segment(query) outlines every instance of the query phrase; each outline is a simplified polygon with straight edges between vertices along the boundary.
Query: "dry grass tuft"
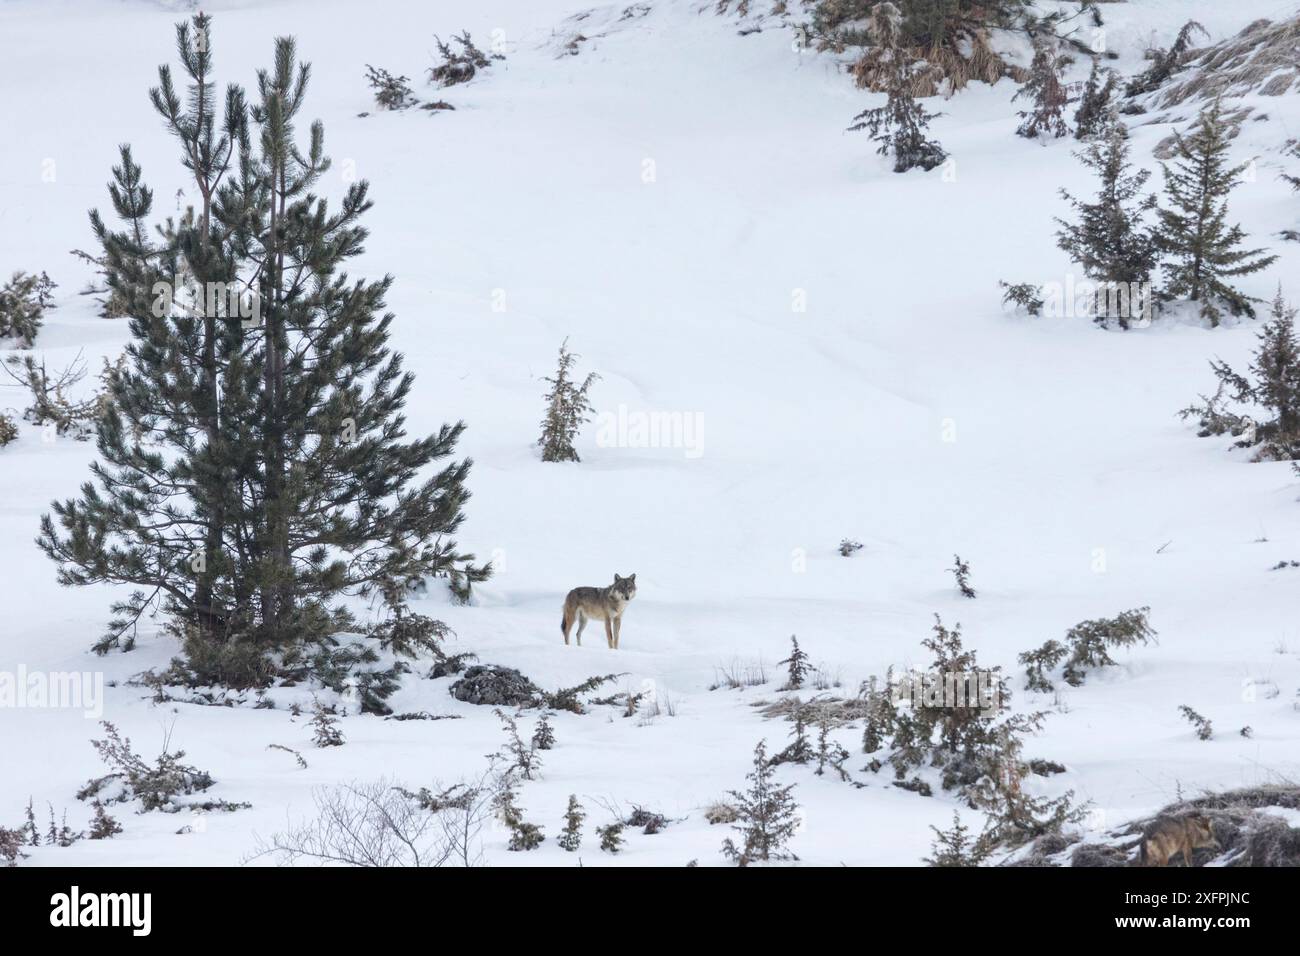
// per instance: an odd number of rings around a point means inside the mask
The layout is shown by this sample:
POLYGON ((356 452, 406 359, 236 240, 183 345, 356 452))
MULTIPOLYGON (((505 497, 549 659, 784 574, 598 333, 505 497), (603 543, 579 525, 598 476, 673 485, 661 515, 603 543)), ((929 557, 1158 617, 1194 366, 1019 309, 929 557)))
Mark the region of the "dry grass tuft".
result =
POLYGON ((1261 19, 1251 24, 1234 37, 1199 51, 1190 58, 1179 75, 1184 78, 1170 84, 1155 96, 1156 106, 1173 106, 1192 100, 1208 100, 1223 96, 1239 96, 1256 92, 1264 95, 1279 96, 1293 90, 1300 90, 1300 13, 1277 22, 1261 19))

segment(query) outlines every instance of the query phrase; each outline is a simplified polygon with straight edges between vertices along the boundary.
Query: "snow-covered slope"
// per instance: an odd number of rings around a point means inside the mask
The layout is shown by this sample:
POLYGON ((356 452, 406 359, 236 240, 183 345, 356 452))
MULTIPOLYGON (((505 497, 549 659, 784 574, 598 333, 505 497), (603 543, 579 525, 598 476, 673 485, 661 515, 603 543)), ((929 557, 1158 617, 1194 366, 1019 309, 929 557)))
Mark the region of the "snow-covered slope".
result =
MULTIPOLYGON (((583 851, 584 865, 716 863, 724 828, 707 825, 700 808, 743 783, 755 741, 781 745, 789 724, 763 719, 749 704, 773 697, 791 633, 849 689, 890 666, 918 665, 934 613, 958 623, 984 665, 1004 665, 1079 621, 1146 605, 1161 639, 1054 701, 1016 690, 1016 706, 1052 711, 1030 751, 1069 768, 1037 787, 1093 801, 1097 827, 1146 813, 1181 792, 1253 784, 1300 772, 1298 571, 1268 568, 1300 557, 1300 505, 1289 465, 1248 463, 1217 440, 1198 440, 1175 413, 1211 385, 1209 358, 1245 364, 1255 339, 1249 323, 1215 330, 1169 320, 1124 334, 1097 330, 1086 318, 1027 318, 1002 311, 996 281, 1063 281, 1071 267, 1053 241, 1059 189, 1093 191, 1067 140, 1043 146, 1015 137, 1014 84, 973 85, 945 104, 933 130, 956 161, 948 172, 896 174, 847 123, 868 101, 829 56, 797 51, 778 20, 749 35, 696 3, 656 0, 644 16, 568 0, 234 0, 209 4, 221 80, 251 83, 276 34, 293 33, 316 70, 305 113, 322 118, 336 175, 369 178, 375 203, 365 268, 393 274, 394 340, 418 378, 409 418, 414 434, 460 418, 469 424, 461 451, 475 460, 462 544, 498 565, 471 607, 417 602, 457 631, 451 649, 519 668, 548 688, 617 670, 615 689, 655 688, 676 715, 625 719, 613 708, 554 718, 558 744, 520 798, 529 818, 556 833, 571 792, 604 824, 603 805, 643 805, 682 819, 657 836, 632 835, 622 855, 583 851), (603 447, 589 425, 578 465, 541 464, 534 449, 544 383, 563 339, 602 377, 592 394, 598 412, 678 412, 702 423, 700 449, 603 447), (362 74, 366 63, 422 78, 434 39, 463 29, 504 42, 507 58, 469 85, 441 92, 455 112, 375 113, 362 74), (563 646, 559 605, 569 587, 608 583, 614 572, 638 574, 620 648, 563 646), (766 688, 712 691, 717 667, 762 659, 774 674, 766 688), (946 571, 955 551, 971 563, 978 599, 963 600, 946 571), (1198 742, 1176 710, 1185 703, 1214 720, 1217 738, 1198 742), (847 560, 835 548, 846 535, 866 546, 847 560)), ((383 776, 415 787, 474 775, 502 737, 493 713, 452 700, 445 680, 410 680, 393 705, 466 719, 400 722, 351 715, 343 748, 310 750, 310 728, 283 707, 308 691, 272 691, 279 709, 155 705, 126 679, 175 655, 175 643, 151 630, 131 655, 90 656, 112 595, 107 589, 63 590, 32 541, 41 512, 85 481, 94 446, 24 431, 0 456, 0 670, 101 670, 109 683, 102 713, 151 755, 165 736, 220 781, 211 794, 254 808, 205 818, 182 836, 175 816, 130 815, 117 839, 35 850, 29 863, 234 863, 289 818, 309 813, 314 786, 383 776), (307 770, 269 743, 304 750, 307 770)), ((67 250, 91 245, 85 210, 101 206, 118 142, 131 141, 164 215, 176 211, 183 170, 146 97, 157 63, 172 59, 173 4, 8 0, 0 5, 0 271, 46 269, 62 288, 36 349, 58 367, 82 350, 93 368, 122 347, 126 330, 75 293, 91 275, 67 250)), ((806 864, 917 864, 956 805, 946 793, 923 799, 862 771, 857 730, 840 731, 860 788, 783 766, 805 813, 794 849, 806 864)), ((30 796, 82 826, 90 812, 72 793, 101 767, 88 741, 99 729, 76 710, 0 710, 0 823, 16 825, 30 796)), ((1263 298, 1280 282, 1294 301, 1300 250, 1275 238, 1297 215, 1276 149, 1300 127, 1300 100, 1270 97, 1233 145, 1237 157, 1259 156, 1256 175, 1233 195, 1232 215, 1282 259, 1243 286, 1263 298)), ((1221 39, 1258 17, 1293 14, 1295 3, 1138 1, 1103 5, 1117 66, 1134 71, 1152 35, 1166 43, 1190 15, 1221 39)), ((491 864, 573 864, 549 839, 537 853, 507 853, 501 831, 485 847, 491 864)), ((1137 123, 1133 154, 1144 163, 1170 128, 1137 123)), ((19 390, 0 386, 0 406, 22 407, 19 390)))

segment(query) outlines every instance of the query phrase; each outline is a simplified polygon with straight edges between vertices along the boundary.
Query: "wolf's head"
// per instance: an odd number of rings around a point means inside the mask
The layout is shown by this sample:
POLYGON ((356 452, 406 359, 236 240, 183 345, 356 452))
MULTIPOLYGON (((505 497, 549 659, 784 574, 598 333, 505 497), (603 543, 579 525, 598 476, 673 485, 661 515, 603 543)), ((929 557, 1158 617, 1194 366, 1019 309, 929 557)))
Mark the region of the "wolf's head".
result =
POLYGON ((1203 815, 1197 814, 1187 818, 1185 822, 1188 836, 1193 847, 1210 847, 1217 848, 1219 845, 1215 837, 1210 819, 1203 815))
POLYGON ((615 594, 628 601, 635 597, 636 593, 635 573, 627 577, 622 577, 616 573, 614 579, 613 589, 615 594))

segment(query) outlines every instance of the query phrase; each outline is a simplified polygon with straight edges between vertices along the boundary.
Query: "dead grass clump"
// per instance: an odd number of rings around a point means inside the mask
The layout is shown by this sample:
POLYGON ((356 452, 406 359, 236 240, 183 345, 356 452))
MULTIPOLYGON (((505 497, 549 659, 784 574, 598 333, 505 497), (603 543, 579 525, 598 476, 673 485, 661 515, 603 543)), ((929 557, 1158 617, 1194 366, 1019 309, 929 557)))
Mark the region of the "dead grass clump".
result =
POLYGON ((793 720, 798 713, 809 723, 818 723, 824 720, 832 730, 847 725, 868 716, 869 702, 863 697, 844 698, 826 695, 818 695, 804 702, 796 696, 781 698, 775 701, 757 701, 753 705, 764 718, 793 720))
POLYGON ((1300 13, 1282 21, 1257 20, 1234 37, 1206 48, 1187 60, 1183 72, 1184 78, 1167 86, 1155 99, 1158 106, 1172 106, 1192 100, 1210 100, 1224 96, 1239 96, 1255 92, 1265 95, 1280 96, 1293 89, 1300 89, 1300 13))

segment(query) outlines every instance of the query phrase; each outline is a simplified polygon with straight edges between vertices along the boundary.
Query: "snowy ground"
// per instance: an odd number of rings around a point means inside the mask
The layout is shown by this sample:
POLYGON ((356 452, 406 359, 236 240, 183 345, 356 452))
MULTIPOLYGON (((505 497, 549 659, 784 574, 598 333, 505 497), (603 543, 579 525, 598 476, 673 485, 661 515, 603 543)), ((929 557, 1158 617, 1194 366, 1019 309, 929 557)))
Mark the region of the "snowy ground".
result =
MULTIPOLYGON (((584 848, 583 865, 719 863, 724 828, 705 823, 700 808, 742 784, 757 740, 782 746, 789 725, 762 719, 749 705, 777 689, 709 690, 721 665, 783 658, 791 634, 849 688, 891 666, 919 665, 933 613, 960 625, 984 664, 1015 670, 1015 656, 1083 620, 1147 604, 1160 639, 1055 701, 1016 690, 1016 706, 1053 711, 1028 753, 1064 762, 1069 772, 1038 784, 1047 795, 1073 789, 1110 826, 1187 794, 1300 775, 1298 570, 1269 571, 1278 560, 1300 560, 1298 485, 1287 464, 1251 464, 1177 420, 1175 413, 1211 385, 1209 358, 1245 365, 1255 338, 1249 325, 1213 330, 1171 320, 1125 334, 1099 331, 1085 318, 1029 319, 1002 311, 996 281, 1062 281, 1071 267, 1053 242, 1058 187, 1093 192, 1067 140, 1043 146, 1015 137, 1014 84, 974 85, 944 104, 934 131, 956 161, 955 172, 895 174, 847 122, 870 101, 827 56, 796 52, 778 24, 741 37, 735 21, 681 0, 653 0, 649 14, 620 21, 622 3, 570 21, 591 0, 224 0, 210 4, 221 81, 252 82, 276 35, 292 32, 316 70, 305 113, 322 118, 337 175, 369 178, 375 202, 365 267, 394 274, 395 341, 417 375, 412 432, 462 417, 469 425, 461 451, 476 460, 461 543, 499 567, 470 608, 420 602, 458 632, 451 649, 519 668, 547 688, 626 671, 615 689, 653 687, 677 712, 646 721, 607 710, 555 718, 558 745, 520 799, 528 817, 556 834, 570 792, 603 824, 610 806, 642 805, 682 819, 657 836, 633 835, 618 857, 584 848), (534 450, 544 382, 563 338, 602 379, 592 392, 598 411, 680 412, 703 422, 701 451, 599 446, 594 422, 584 433, 581 465, 541 464, 534 450), (614 653, 589 628, 586 647, 563 646, 559 606, 569 587, 604 583, 636 571, 639 590, 614 653), (434 39, 465 28, 486 42, 500 29, 508 58, 469 86, 436 92, 422 84, 434 39), (375 114, 361 73, 367 62, 414 77, 418 96, 451 100, 456 112, 375 114), (962 600, 947 573, 955 551, 971 562, 978 600, 962 600), (1217 738, 1200 743, 1176 710, 1186 703, 1213 720, 1217 738), (835 552, 846 535, 866 546, 849 560, 835 552), (559 54, 576 31, 589 37, 575 57, 559 54), (1248 691, 1250 680, 1276 684, 1277 696, 1248 691)), ((400 722, 351 715, 343 748, 312 750, 308 725, 285 711, 155 704, 122 681, 175 655, 175 643, 151 631, 131 655, 90 656, 112 595, 107 589, 64 590, 32 542, 40 513, 85 480, 94 447, 25 430, 0 458, 0 670, 104 672, 104 714, 151 756, 165 735, 220 781, 210 795, 255 806, 198 821, 128 813, 119 838, 33 852, 30 864, 235 864, 263 837, 310 811, 313 787, 385 776, 414 787, 475 775, 502 738, 495 716, 449 697, 446 680, 409 682, 392 704, 466 719, 400 722), (303 750, 307 770, 269 743, 303 750)), ((174 213, 182 168, 146 97, 157 63, 170 60, 179 3, 4 0, 0 19, 0 271, 47 269, 61 293, 37 344, 52 366, 117 353, 127 331, 77 293, 90 274, 67 250, 92 244, 84 212, 100 205, 119 141, 131 141, 163 215, 174 213)), ((865 772, 856 730, 841 733, 862 790, 788 766, 805 819, 793 848, 805 864, 917 864, 956 805, 946 793, 924 799, 865 772)), ((101 767, 88 742, 99 728, 78 710, 0 710, 0 823, 16 827, 29 797, 83 827, 90 813, 72 794, 101 767)), ((1300 248, 1276 239, 1298 216, 1276 149, 1300 128, 1295 98, 1268 98, 1233 147, 1240 159, 1258 155, 1257 175, 1235 193, 1232 216, 1283 257, 1244 288, 1267 298, 1280 280, 1293 301, 1300 248)), ((1219 40, 1258 17, 1289 14, 1295 3, 1137 1, 1103 6, 1120 68, 1139 69, 1142 48, 1195 15, 1219 40)), ((508 853, 500 830, 486 844, 490 864, 573 865, 550 838, 537 853, 508 853)), ((1170 127, 1136 127, 1134 155, 1145 163, 1170 127)), ((19 390, 0 387, 0 406, 22 407, 19 390)))

